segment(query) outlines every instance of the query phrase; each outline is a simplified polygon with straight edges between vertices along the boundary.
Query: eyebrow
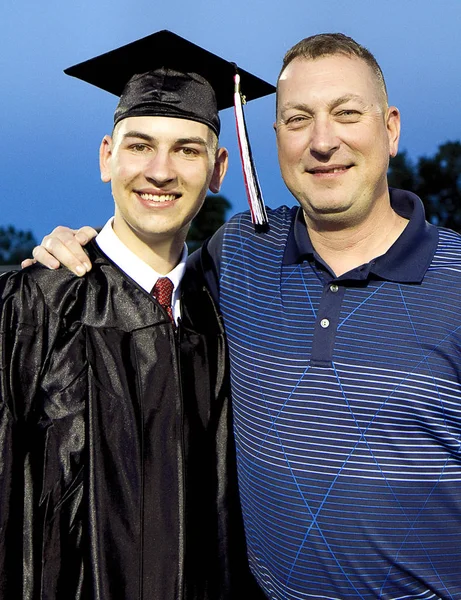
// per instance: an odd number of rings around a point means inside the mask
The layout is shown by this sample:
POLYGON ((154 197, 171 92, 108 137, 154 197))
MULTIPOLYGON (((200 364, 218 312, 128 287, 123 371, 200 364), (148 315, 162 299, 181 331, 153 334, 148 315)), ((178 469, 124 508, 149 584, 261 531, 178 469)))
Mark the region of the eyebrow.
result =
POLYGON ((330 108, 335 108, 349 101, 354 100, 359 102, 362 106, 366 106, 366 104, 363 100, 361 96, 354 94, 346 94, 332 101, 329 105, 330 108))
POLYGON ((153 142, 154 140, 155 139, 147 134, 133 130, 123 134, 123 139, 130 138, 137 138, 142 139, 149 142, 153 142))
POLYGON ((176 143, 181 144, 198 144, 202 146, 207 147, 208 145, 206 141, 206 140, 201 137, 197 136, 193 137, 183 138, 176 139, 176 143))
MULTIPOLYGON (((335 99, 328 103, 328 109, 330 110, 335 108, 349 101, 354 100, 359 102, 363 106, 367 106, 363 100, 359 95, 353 94, 346 94, 335 99)), ((291 109, 300 110, 307 112, 310 112, 310 108, 307 104, 303 103, 294 103, 288 102, 281 110, 282 114, 286 111, 291 109)))
MULTIPOLYGON (((175 140, 175 144, 198 144, 206 148, 208 147, 206 140, 201 137, 197 136, 193 136, 191 137, 179 138, 175 140)), ((123 134, 123 139, 130 138, 135 138, 142 139, 150 143, 156 142, 156 138, 145 133, 133 130, 123 134)))

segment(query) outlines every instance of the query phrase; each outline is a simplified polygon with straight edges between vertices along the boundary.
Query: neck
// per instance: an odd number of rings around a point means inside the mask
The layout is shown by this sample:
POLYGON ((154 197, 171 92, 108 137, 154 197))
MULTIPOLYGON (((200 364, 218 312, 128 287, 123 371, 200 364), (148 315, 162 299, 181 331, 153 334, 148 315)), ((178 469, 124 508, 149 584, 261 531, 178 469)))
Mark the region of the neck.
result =
POLYGON ((135 254, 159 274, 164 275, 170 272, 179 262, 183 251, 187 230, 178 232, 174 235, 142 235, 132 229, 124 222, 122 224, 115 218, 113 224, 114 231, 121 241, 135 254))
POLYGON ((358 224, 334 228, 312 220, 304 213, 305 218, 309 231, 310 240, 317 253, 326 262, 337 277, 386 253, 399 237, 409 221, 397 214, 391 207, 389 203, 380 213, 358 224))

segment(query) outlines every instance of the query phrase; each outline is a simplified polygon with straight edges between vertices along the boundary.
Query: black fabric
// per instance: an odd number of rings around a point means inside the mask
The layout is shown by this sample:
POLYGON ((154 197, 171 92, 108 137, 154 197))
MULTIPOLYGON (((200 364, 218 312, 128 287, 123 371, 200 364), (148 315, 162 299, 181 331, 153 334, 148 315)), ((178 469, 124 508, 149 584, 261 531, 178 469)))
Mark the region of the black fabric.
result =
MULTIPOLYGON (((167 30, 162 30, 66 69, 65 73, 85 81, 120 97, 120 101, 114 116, 115 123, 129 116, 166 116, 198 121, 208 125, 218 136, 220 129, 218 111, 233 106, 235 64, 228 61, 167 30)), ((275 87, 259 78, 239 68, 242 92, 249 101, 275 92, 275 87)))
POLYGON ((228 398, 227 359, 222 324, 202 283, 185 273, 182 322, 176 331, 156 301, 118 270, 92 243, 88 251, 94 267, 86 277, 79 279, 63 268, 56 272, 36 266, 0 278, 0 445, 0 600, 174 600, 202 600, 263 597, 248 572, 236 483, 235 458, 231 432, 232 417, 228 398))
POLYGON ((220 129, 220 123, 214 91, 205 79, 194 73, 183 73, 168 69, 162 68, 157 70, 135 75, 128 82, 121 96, 114 115, 114 126, 123 119, 130 117, 143 116, 162 116, 197 121, 208 125, 219 137, 220 129))

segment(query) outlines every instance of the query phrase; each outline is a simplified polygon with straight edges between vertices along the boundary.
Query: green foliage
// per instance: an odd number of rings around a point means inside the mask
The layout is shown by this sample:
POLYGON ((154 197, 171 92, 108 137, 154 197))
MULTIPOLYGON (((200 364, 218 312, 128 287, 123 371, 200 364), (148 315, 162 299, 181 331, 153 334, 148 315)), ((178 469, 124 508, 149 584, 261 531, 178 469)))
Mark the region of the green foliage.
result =
POLYGON ((461 142, 457 141, 451 142, 449 141, 439 146, 438 150, 433 157, 420 157, 416 164, 412 163, 405 152, 400 153, 391 161, 388 179, 390 186, 410 190, 416 193, 422 200, 425 206, 427 220, 435 224, 453 229, 461 233, 461 142))
POLYGON ((201 246, 203 242, 207 239, 225 222, 227 212, 231 207, 231 203, 223 196, 217 194, 212 196, 207 196, 200 211, 192 222, 189 231, 188 236, 186 241, 190 252, 194 251, 201 246))
POLYGON ((32 256, 32 250, 37 244, 36 240, 31 231, 26 231, 18 230, 11 225, 6 227, 0 227, 0 265, 18 265, 23 260, 32 256))

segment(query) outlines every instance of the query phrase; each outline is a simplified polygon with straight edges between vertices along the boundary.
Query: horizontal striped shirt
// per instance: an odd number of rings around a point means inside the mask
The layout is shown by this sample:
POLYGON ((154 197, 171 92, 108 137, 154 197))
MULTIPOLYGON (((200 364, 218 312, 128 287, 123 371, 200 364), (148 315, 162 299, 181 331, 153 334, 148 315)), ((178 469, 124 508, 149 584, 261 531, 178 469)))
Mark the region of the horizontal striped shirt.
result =
POLYGON ((215 266, 208 273, 210 285, 218 295, 229 342, 240 488, 252 571, 270 599, 461 599, 461 467, 460 452, 461 420, 461 235, 426 224, 421 201, 411 193, 394 190, 390 196, 394 210, 411 221, 388 253, 337 278, 313 249, 299 209, 283 207, 270 212, 270 232, 257 235, 247 214, 235 216, 207 247, 215 266))

